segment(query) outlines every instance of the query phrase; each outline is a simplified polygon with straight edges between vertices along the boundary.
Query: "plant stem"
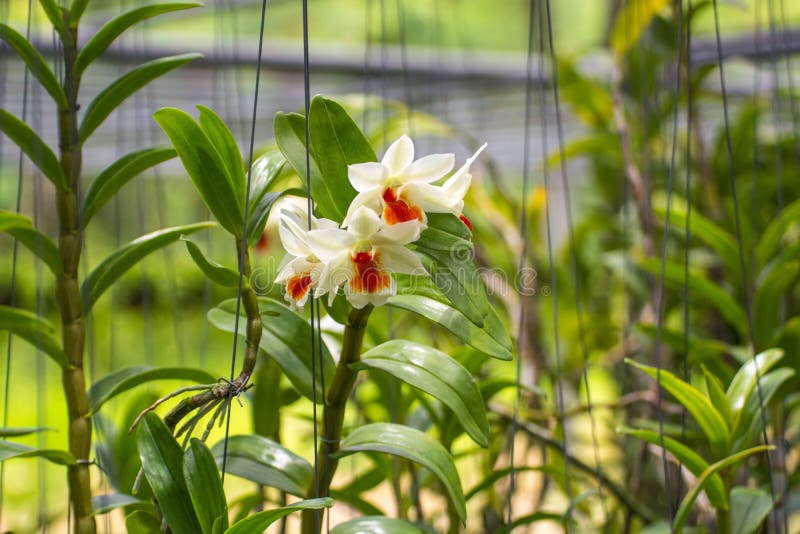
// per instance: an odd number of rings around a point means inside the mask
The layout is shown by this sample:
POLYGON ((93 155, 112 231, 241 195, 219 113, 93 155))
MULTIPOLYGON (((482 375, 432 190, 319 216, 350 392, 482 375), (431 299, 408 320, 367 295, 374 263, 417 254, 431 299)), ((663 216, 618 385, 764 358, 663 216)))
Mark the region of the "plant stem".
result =
POLYGON ((91 500, 91 484, 89 468, 89 458, 91 450, 92 428, 88 404, 83 360, 85 337, 85 326, 78 279, 82 240, 82 234, 79 228, 79 206, 78 191, 82 162, 82 147, 79 137, 77 120, 79 79, 76 74, 74 67, 77 56, 77 29, 67 24, 68 30, 62 39, 63 45, 64 73, 63 87, 68 107, 58 109, 58 120, 60 155, 60 166, 67 180, 67 190, 57 190, 57 207, 59 222, 59 252, 64 271, 57 277, 56 296, 61 316, 63 348, 69 363, 62 373, 62 381, 66 399, 69 419, 68 430, 69 450, 77 460, 77 464, 68 467, 68 483, 70 503, 73 511, 73 531, 79 534, 94 534, 96 529, 91 500))
POLYGON ((732 530, 731 529, 732 527, 730 519, 730 510, 720 508, 716 508, 716 530, 717 534, 730 534, 732 530))
MULTIPOLYGON (((319 447, 317 472, 319 473, 318 488, 315 479, 310 483, 306 493, 306 498, 329 496, 331 482, 339 461, 331 455, 339 450, 346 405, 351 393, 358 373, 350 368, 350 364, 359 361, 364 334, 369 316, 373 308, 371 304, 361 309, 352 309, 344 333, 341 356, 332 381, 325 397, 322 438, 319 447)), ((318 534, 317 510, 305 510, 302 515, 302 534, 318 534)))

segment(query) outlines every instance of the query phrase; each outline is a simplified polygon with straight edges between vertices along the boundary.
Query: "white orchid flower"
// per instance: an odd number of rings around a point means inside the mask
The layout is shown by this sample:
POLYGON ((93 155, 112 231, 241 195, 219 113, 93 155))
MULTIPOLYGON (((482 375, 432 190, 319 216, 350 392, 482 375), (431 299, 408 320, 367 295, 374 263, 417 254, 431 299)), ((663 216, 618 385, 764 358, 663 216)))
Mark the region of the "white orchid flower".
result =
MULTIPOLYGON (((286 284, 286 292, 285 299, 291 304, 301 308, 307 300, 311 289, 316 286, 323 270, 324 265, 308 245, 307 240, 309 218, 305 210, 295 205, 290 205, 280 210, 279 233, 283 245, 287 252, 279 267, 279 272, 276 278, 276 283, 286 284)), ((310 220, 312 230, 327 229, 337 229, 337 223, 327 219, 318 219, 312 216, 310 220)))
POLYGON ((339 287, 344 286, 345 297, 356 308, 362 308, 368 304, 379 305, 384 304, 388 298, 396 293, 396 284, 390 273, 423 275, 428 273, 415 254, 404 246, 419 239, 420 227, 416 219, 400 222, 389 226, 372 210, 363 205, 353 210, 347 230, 337 229, 321 229, 308 232, 306 241, 312 252, 326 264, 317 283, 317 295, 328 293, 329 305, 333 302, 339 287))
POLYGON ((414 161, 414 144, 408 136, 403 135, 390 145, 380 162, 367 162, 348 166, 348 177, 354 188, 359 192, 350 205, 343 226, 347 226, 356 210, 365 205, 381 214, 388 226, 414 220, 423 229, 427 222, 426 212, 437 213, 453 213, 460 216, 463 206, 463 199, 470 184, 469 167, 484 148, 485 144, 457 171, 440 187, 431 184, 444 177, 454 168, 455 154, 432 154, 414 161))

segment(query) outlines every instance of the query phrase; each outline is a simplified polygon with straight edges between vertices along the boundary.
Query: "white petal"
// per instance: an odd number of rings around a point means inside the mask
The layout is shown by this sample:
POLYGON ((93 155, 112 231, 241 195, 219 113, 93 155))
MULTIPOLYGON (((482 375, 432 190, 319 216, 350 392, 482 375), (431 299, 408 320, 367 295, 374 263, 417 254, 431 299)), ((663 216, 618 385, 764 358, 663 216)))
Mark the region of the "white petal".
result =
POLYGON ((376 212, 364 206, 360 206, 352 215, 348 224, 348 233, 352 235, 357 239, 367 239, 381 229, 385 225, 376 212))
POLYGON ((404 182, 421 182, 428 183, 433 182, 441 178, 447 174, 453 169, 455 162, 455 158, 454 154, 433 154, 419 159, 415 161, 403 171, 401 177, 404 182))
POLYGON ((283 245, 287 252, 292 255, 304 257, 310 255, 310 250, 307 243, 306 231, 290 218, 282 216, 279 225, 279 234, 283 245))
POLYGON ((362 308, 368 304, 379 306, 385 304, 390 297, 395 295, 397 290, 394 278, 391 278, 390 283, 387 287, 383 288, 376 292, 370 293, 353 292, 349 290, 349 285, 345 286, 345 294, 347 299, 353 307, 358 309, 362 308))
POLYGON ((391 272, 400 274, 419 275, 427 275, 428 273, 419 259, 412 251, 402 246, 392 245, 387 245, 374 248, 375 252, 383 268, 391 272))
POLYGON ((342 224, 342 227, 347 227, 355 212, 360 207, 365 206, 371 209, 377 213, 381 210, 381 197, 382 191, 379 187, 372 190, 361 192, 351 202, 346 215, 342 224))
POLYGON ((348 282, 354 274, 354 271, 350 257, 349 251, 344 251, 331 259, 325 266, 320 275, 319 281, 317 285, 317 295, 329 294, 329 304, 331 306, 340 286, 348 282))
POLYGON ((381 163, 387 167, 390 176, 395 176, 400 174, 405 168, 411 164, 414 158, 414 145, 410 138, 404 134, 389 146, 384 155, 381 163))
POLYGON ((334 221, 329 219, 323 218, 317 219, 313 217, 312 224, 312 229, 336 229, 340 226, 334 221))
POLYGON ((349 251, 349 249, 355 242, 355 238, 346 231, 339 229, 321 229, 308 232, 307 237, 307 242, 309 247, 313 254, 323 261, 328 261, 343 251, 349 251))
POLYGON ((442 189, 448 199, 450 199, 455 203, 457 199, 462 200, 467 192, 471 183, 472 175, 468 172, 464 172, 453 176, 442 185, 442 189))
POLYGON ((293 202, 285 202, 280 211, 280 216, 281 220, 285 219, 292 220, 303 228, 307 228, 307 213, 306 206, 301 206, 293 202))
POLYGON ((406 221, 392 225, 383 227, 380 231, 371 237, 371 242, 375 245, 405 245, 413 242, 417 240, 421 232, 426 226, 415 218, 414 220, 406 221))
POLYGON ((442 213, 453 212, 454 205, 459 199, 449 197, 446 191, 441 187, 423 183, 410 183, 400 187, 398 193, 405 198, 411 203, 417 206, 426 212, 435 213, 442 213))
POLYGON ((450 187, 449 183, 458 181, 464 174, 468 174, 471 165, 478 157, 481 153, 486 147, 488 143, 484 143, 471 157, 466 160, 466 162, 442 185, 446 189, 450 187))
POLYGON ((348 177, 350 182, 357 191, 362 192, 376 188, 381 187, 388 177, 388 168, 379 162, 367 162, 365 163, 353 164, 348 166, 348 177))
POLYGON ((295 274, 295 263, 302 259, 287 253, 281 261, 278 271, 278 274, 275 279, 275 283, 282 284, 295 274))

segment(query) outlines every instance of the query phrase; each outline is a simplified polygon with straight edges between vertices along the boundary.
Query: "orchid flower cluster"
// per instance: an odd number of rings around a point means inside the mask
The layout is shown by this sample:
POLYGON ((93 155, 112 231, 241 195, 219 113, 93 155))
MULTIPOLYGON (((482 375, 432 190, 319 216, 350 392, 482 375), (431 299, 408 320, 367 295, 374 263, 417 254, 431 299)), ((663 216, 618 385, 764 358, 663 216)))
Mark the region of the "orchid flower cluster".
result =
POLYGON ((328 304, 332 304, 341 286, 347 299, 354 308, 362 308, 368 304, 381 305, 398 291, 392 274, 424 275, 428 274, 418 257, 406 246, 416 241, 427 226, 427 213, 451 213, 459 217, 471 229, 470 221, 463 215, 464 197, 471 182, 470 166, 486 146, 485 144, 441 185, 433 185, 451 172, 455 165, 455 154, 433 154, 414 160, 414 143, 405 134, 389 146, 381 161, 348 165, 348 179, 358 193, 351 203, 341 227, 334 221, 309 215, 297 207, 281 209, 279 224, 279 234, 286 252, 275 282, 286 285, 286 301, 295 306, 303 306, 312 290, 316 296, 328 295, 328 304))

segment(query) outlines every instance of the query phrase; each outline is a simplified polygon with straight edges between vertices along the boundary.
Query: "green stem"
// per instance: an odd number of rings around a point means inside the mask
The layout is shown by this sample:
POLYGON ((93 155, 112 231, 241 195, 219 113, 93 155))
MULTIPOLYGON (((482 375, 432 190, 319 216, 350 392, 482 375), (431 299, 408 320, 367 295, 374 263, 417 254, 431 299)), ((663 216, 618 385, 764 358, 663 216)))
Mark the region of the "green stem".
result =
MULTIPOLYGON (((330 486, 339 461, 333 456, 339 449, 346 406, 358 373, 350 368, 350 364, 359 361, 363 339, 368 319, 373 307, 369 305, 361 309, 355 309, 350 313, 344 333, 341 356, 332 381, 325 397, 322 438, 319 445, 317 470, 319 474, 318 487, 315 479, 307 487, 306 498, 312 498, 316 496, 325 497, 330 495, 330 486)), ((318 534, 320 525, 317 524, 317 510, 307 510, 302 513, 302 534, 318 534)))
POLYGON ((730 511, 726 509, 718 508, 716 510, 716 530, 717 534, 730 534, 732 531, 732 527, 730 517, 730 511))

